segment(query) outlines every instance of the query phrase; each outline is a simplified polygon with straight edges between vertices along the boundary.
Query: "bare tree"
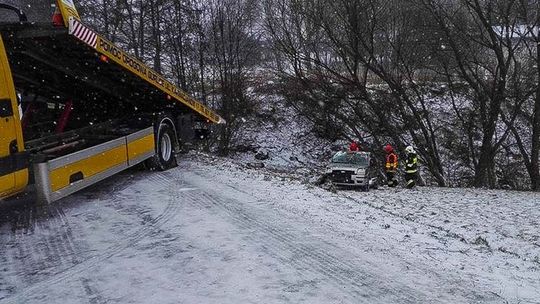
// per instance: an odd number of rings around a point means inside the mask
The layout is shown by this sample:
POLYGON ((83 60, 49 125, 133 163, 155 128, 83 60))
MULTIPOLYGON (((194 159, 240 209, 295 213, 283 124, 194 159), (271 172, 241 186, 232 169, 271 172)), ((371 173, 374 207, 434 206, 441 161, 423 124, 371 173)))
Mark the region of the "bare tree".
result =
MULTIPOLYGON (((471 146, 471 157, 475 170, 474 185, 480 187, 486 186, 495 188, 497 181, 495 159, 500 148, 507 138, 510 128, 498 132, 503 106, 510 102, 517 102, 513 109, 519 109, 522 100, 510 100, 510 84, 513 79, 520 76, 516 63, 516 51, 523 45, 523 38, 513 34, 520 25, 516 16, 518 5, 518 1, 484 0, 461 0, 453 2, 421 0, 421 4, 435 21, 439 29, 445 35, 438 52, 444 60, 442 62, 448 81, 451 85, 457 82, 465 82, 472 93, 470 97, 473 102, 474 120, 478 122, 477 126, 481 131, 481 143, 478 148, 471 146)), ((518 112, 508 114, 507 125, 512 127, 518 112)))
POLYGON ((289 60, 290 66, 284 66, 282 70, 286 76, 291 71, 311 97, 308 118, 323 120, 328 113, 334 119, 354 136, 364 132, 369 134, 377 145, 390 140, 403 149, 408 142, 415 144, 437 183, 442 186, 446 184, 442 162, 439 156, 436 130, 433 124, 429 105, 420 87, 415 80, 416 74, 422 66, 419 64, 422 54, 411 41, 419 38, 420 32, 414 30, 414 20, 411 16, 411 9, 399 1, 355 0, 340 0, 330 3, 322 1, 300 1, 268 0, 267 5, 267 27, 276 44, 289 60), (313 106, 320 102, 320 107, 313 106))
POLYGON ((540 26, 539 5, 539 1, 518 1, 516 15, 520 23, 514 30, 512 35, 515 39, 519 38, 525 40, 516 60, 517 65, 520 70, 518 77, 515 77, 511 87, 513 90, 515 98, 523 101, 516 110, 518 114, 515 122, 509 121, 506 115, 502 115, 503 120, 510 129, 515 139, 516 144, 523 160, 524 165, 530 178, 531 190, 540 190, 540 170, 539 165, 540 143, 540 44, 539 28, 540 26))
POLYGON ((214 87, 214 94, 218 95, 218 107, 222 116, 227 120, 227 124, 222 128, 220 134, 219 151, 223 154, 228 154, 230 146, 243 119, 252 113, 253 107, 252 101, 247 94, 248 84, 248 68, 255 65, 257 61, 258 40, 258 33, 256 26, 257 1, 251 0, 214 0, 209 3, 209 34, 211 53, 210 64, 216 76, 217 83, 214 87))

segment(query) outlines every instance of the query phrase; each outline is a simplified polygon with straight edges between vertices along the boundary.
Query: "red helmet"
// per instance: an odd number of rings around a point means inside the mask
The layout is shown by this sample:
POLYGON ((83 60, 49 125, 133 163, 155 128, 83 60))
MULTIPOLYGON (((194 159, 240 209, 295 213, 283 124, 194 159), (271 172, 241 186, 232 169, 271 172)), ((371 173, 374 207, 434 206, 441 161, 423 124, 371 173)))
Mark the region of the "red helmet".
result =
POLYGON ((388 144, 384 147, 384 151, 387 153, 389 153, 393 151, 394 150, 392 146, 389 144, 388 144))

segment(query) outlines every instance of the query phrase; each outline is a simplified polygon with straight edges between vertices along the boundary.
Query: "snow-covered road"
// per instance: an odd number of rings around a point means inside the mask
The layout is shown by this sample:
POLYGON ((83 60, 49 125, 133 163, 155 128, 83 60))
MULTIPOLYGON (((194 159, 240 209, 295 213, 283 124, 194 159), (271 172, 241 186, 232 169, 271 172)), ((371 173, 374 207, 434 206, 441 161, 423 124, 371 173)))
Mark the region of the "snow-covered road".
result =
POLYGON ((540 195, 533 193, 424 188, 414 191, 389 189, 367 192, 341 191, 335 194, 289 179, 285 176, 247 170, 225 161, 195 158, 183 161, 179 168, 164 172, 127 172, 47 207, 23 206, 0 206, 0 303, 540 303, 540 195))

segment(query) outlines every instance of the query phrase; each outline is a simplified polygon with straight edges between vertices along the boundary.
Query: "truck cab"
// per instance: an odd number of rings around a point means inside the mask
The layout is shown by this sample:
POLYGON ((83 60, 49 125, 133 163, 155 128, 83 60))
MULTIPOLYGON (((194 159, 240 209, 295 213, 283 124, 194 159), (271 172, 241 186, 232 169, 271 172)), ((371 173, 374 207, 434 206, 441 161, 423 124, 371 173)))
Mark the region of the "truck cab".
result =
POLYGON ((16 193, 25 188, 28 182, 28 156, 25 150, 20 120, 19 108, 16 94, 11 76, 11 72, 8 64, 6 55, 2 39, 0 38, 0 197, 8 196, 16 193))

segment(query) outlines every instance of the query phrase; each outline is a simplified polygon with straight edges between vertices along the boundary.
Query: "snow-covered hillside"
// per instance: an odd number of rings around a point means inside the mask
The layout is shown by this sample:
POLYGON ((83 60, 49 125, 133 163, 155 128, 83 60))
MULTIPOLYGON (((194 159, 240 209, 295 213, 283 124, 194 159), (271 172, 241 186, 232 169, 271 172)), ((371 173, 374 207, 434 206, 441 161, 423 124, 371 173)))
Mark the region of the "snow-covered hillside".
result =
POLYGON ((312 131, 312 124, 306 119, 298 114, 291 108, 284 105, 282 98, 275 96, 267 96, 260 106, 258 115, 251 119, 245 121, 240 131, 236 145, 242 148, 240 152, 232 154, 232 159, 246 164, 257 162, 255 157, 258 152, 269 156, 263 163, 267 168, 277 171, 290 171, 315 172, 328 161, 332 154, 332 150, 347 147, 343 142, 340 146, 315 136, 312 131))

